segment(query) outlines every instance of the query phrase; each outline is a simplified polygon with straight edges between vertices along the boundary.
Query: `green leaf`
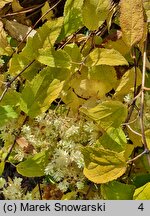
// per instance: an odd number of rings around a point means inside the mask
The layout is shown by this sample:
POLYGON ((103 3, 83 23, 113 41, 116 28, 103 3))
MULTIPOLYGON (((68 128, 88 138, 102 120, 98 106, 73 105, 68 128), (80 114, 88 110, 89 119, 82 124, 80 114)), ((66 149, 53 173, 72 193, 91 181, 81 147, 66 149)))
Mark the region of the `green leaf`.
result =
POLYGON ((101 185, 101 191, 103 198, 103 199, 108 200, 132 200, 133 198, 133 194, 135 190, 135 186, 133 185, 124 184, 120 182, 114 181, 101 185))
POLYGON ((63 50, 60 50, 56 51, 53 49, 40 49, 39 52, 39 56, 37 58, 38 61, 43 64, 47 65, 51 67, 61 67, 66 68, 70 67, 71 63, 71 59, 69 55, 63 50))
POLYGON ((17 92, 11 89, 7 92, 7 95, 6 93, 2 101, 1 102, 2 105, 8 105, 8 104, 12 106, 17 106, 15 105, 19 104, 20 97, 20 93, 17 92))
POLYGON ((98 141, 98 143, 104 147, 106 149, 108 149, 116 152, 120 152, 125 150, 127 141, 126 138, 126 137, 122 129, 120 128, 114 128, 110 127, 100 138, 98 141))
POLYGON ((55 79, 52 81, 48 79, 50 77, 46 74, 42 73, 39 73, 32 81, 32 82, 27 81, 25 87, 22 92, 20 104, 21 110, 23 111, 31 117, 34 117, 41 113, 46 111, 50 106, 51 103, 57 98, 61 91, 63 86, 64 81, 60 82, 59 80, 55 79))
POLYGON ((111 1, 109 0, 91 0, 84 0, 84 3, 82 9, 82 13, 84 25, 90 30, 94 30, 98 29, 99 25, 100 27, 106 19, 108 15, 111 4, 111 1))
POLYGON ((49 70, 45 69, 44 69, 37 75, 35 77, 31 82, 27 81, 26 80, 26 84, 22 92, 20 102, 20 106, 21 110, 31 117, 34 117, 39 114, 46 111, 50 106, 53 101, 57 98, 61 91, 64 83, 64 81, 61 81, 52 77, 52 75, 49 70))
POLYGON ((120 23, 123 34, 123 38, 127 44, 128 45, 131 47, 135 44, 137 44, 142 39, 144 31, 144 19, 143 6, 143 2, 140 0, 121 0, 120 3, 120 23))
MULTIPOLYGON (((63 20, 62 18, 58 18, 58 19, 45 22, 37 31, 33 38, 28 38, 28 40, 25 47, 24 48, 19 54, 14 54, 10 62, 8 73, 15 75, 17 74, 28 64, 39 55, 39 54, 38 50, 42 48, 45 49, 43 48, 53 47, 54 44, 60 32, 63 20)), ((34 76, 35 72, 35 71, 39 70, 40 66, 40 64, 35 61, 26 71, 26 75, 28 71, 28 76, 33 74, 34 76)))
POLYGON ((27 159, 27 160, 24 161, 19 163, 16 167, 17 168, 17 172, 24 176, 29 177, 39 177, 44 175, 44 171, 46 166, 47 166, 48 162, 48 150, 44 151, 43 151, 39 153, 38 153, 32 157, 27 159))
POLYGON ((77 192, 75 191, 71 191, 73 192, 69 192, 63 195, 61 199, 62 200, 75 200, 77 195, 77 192))
POLYGON ((82 19, 82 12, 81 7, 82 9, 83 0, 67 0, 65 4, 64 11, 64 22, 60 36, 58 40, 60 41, 61 40, 70 34, 74 33, 76 31, 83 26, 82 19))
POLYGON ((13 106, 7 105, 5 106, 0 106, 0 126, 2 126, 6 123, 11 119, 17 118, 18 116, 18 115, 14 110, 12 107, 13 106))
POLYGON ((136 189, 133 197, 134 200, 150 200, 150 182, 147 183, 141 187, 136 189))
POLYGON ((91 181, 95 183, 105 183, 113 180, 118 178, 125 173, 126 169, 126 164, 123 152, 117 153, 113 151, 107 150, 102 148, 86 147, 85 147, 82 152, 83 152, 85 164, 84 171, 84 175, 91 181))
POLYGON ((150 182, 150 174, 146 173, 147 174, 143 173, 138 173, 134 175, 132 179, 132 184, 136 186, 138 188, 149 182, 150 182))
POLYGON ((74 43, 72 44, 66 45, 64 48, 65 52, 67 52, 69 56, 70 56, 73 63, 78 65, 80 62, 81 64, 82 58, 81 53, 79 47, 74 43))
POLYGON ((1 161, 0 164, 0 176, 2 176, 5 166, 5 162, 3 161, 1 161))
POLYGON ((102 128, 107 129, 110 127, 118 128, 125 120, 127 116, 127 107, 119 101, 105 101, 90 109, 84 108, 86 107, 81 107, 80 110, 82 112, 88 116, 90 118, 97 122, 102 128))
MULTIPOLYGON (((24 69, 31 61, 28 57, 29 56, 24 56, 21 51, 21 53, 19 54, 14 54, 12 58, 9 63, 9 66, 8 73, 14 76, 16 75, 24 69)), ((41 65, 39 62, 35 61, 29 68, 27 68, 23 74, 24 76, 24 73, 26 77, 30 79, 34 77, 34 75, 38 72, 41 65)))
POLYGON ((105 65, 113 66, 124 65, 128 65, 128 63, 124 57, 116 50, 112 49, 97 48, 93 50, 88 56, 86 61, 86 65, 88 66, 105 65))
POLYGON ((43 24, 42 27, 39 28, 33 38, 29 38, 27 42, 27 44, 23 50, 22 55, 27 56, 32 60, 38 56, 38 50, 42 48, 45 49, 45 48, 49 48, 53 47, 56 40, 61 30, 61 27, 63 22, 63 18, 56 18, 58 19, 48 21, 43 24))

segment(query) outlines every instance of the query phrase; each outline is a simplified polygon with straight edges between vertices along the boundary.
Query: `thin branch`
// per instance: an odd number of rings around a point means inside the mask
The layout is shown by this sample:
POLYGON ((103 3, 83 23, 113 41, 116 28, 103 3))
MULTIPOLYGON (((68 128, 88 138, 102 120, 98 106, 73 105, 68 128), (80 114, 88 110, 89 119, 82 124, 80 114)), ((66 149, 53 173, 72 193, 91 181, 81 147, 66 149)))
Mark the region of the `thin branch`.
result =
MULTIPOLYGON (((21 127, 20 127, 19 131, 16 137, 15 138, 13 143, 9 149, 9 150, 4 160, 5 163, 8 159, 16 143, 16 139, 18 138, 21 133, 21 127)), ((23 126, 28 119, 28 116, 26 116, 22 124, 23 126)))
MULTIPOLYGON (((145 82, 146 68, 146 59, 147 43, 147 39, 144 43, 144 47, 143 60, 142 77, 141 95, 141 101, 140 116, 140 123, 142 136, 142 140, 145 151, 149 151, 147 143, 145 134, 144 119, 144 98, 145 88, 144 90, 145 86, 145 82)), ((148 158, 149 166, 150 164, 150 155, 149 153, 147 157, 148 158)))
POLYGON ((31 30, 29 31, 18 45, 17 47, 13 53, 12 52, 12 56, 16 51, 16 49, 17 49, 21 46, 21 44, 25 41, 28 36, 37 25, 44 17, 58 5, 62 0, 59 0, 59 1, 46 11, 37 21, 33 26, 31 30))
POLYGON ((31 12, 42 7, 45 3, 42 3, 42 4, 35 6, 31 6, 33 7, 26 8, 22 10, 14 12, 7 14, 1 16, 1 18, 6 18, 7 17, 14 16, 27 13, 30 12, 31 12))
POLYGON ((144 90, 149 91, 150 91, 150 88, 146 87, 144 87, 144 90))
POLYGON ((142 134, 139 133, 131 128, 130 125, 126 125, 133 133, 137 135, 142 137, 142 134))
POLYGON ((0 103, 7 92, 8 90, 11 86, 14 81, 27 69, 32 65, 35 60, 32 60, 28 65, 23 68, 23 70, 14 77, 8 82, 6 82, 5 86, 6 84, 5 88, 0 97, 0 103))
POLYGON ((127 161, 127 163, 130 163, 138 159, 144 155, 147 154, 149 154, 150 151, 147 149, 146 148, 143 152, 132 159, 127 161))

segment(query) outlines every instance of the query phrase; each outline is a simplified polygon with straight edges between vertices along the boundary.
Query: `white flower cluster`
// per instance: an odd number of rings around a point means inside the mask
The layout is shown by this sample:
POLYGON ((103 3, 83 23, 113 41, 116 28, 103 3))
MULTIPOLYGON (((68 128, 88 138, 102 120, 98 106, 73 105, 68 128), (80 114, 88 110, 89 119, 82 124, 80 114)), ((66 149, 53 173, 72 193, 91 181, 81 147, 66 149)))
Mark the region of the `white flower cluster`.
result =
MULTIPOLYGON (((20 136, 24 138, 34 149, 34 154, 32 151, 32 155, 45 150, 49 150, 51 153, 51 157, 48 164, 45 169, 45 175, 47 180, 48 178, 50 182, 53 181, 58 189, 59 189, 63 192, 70 191, 75 191, 82 190, 86 185, 86 180, 83 174, 84 162, 83 156, 81 151, 82 147, 88 145, 92 145, 98 139, 99 133, 92 121, 86 121, 81 118, 78 119, 74 117, 67 116, 66 112, 60 113, 53 110, 49 110, 49 112, 40 115, 36 117, 34 121, 30 120, 23 125, 20 136)), ((5 198, 21 199, 23 192, 21 186, 21 178, 15 178, 3 191, 5 198)), ((12 153, 14 156, 13 158, 19 162, 31 155, 24 153, 24 149, 17 145, 16 145, 12 153)), ((5 130, 2 132, 5 133, 5 130)), ((30 194, 27 195, 30 197, 30 194)))
POLYGON ((16 176, 13 180, 9 179, 8 185, 5 189, 5 186, 3 189, 3 193, 5 197, 5 199, 10 200, 17 200, 21 199, 19 200, 26 199, 32 199, 31 195, 32 194, 28 193, 25 195, 24 196, 23 189, 21 187, 22 178, 18 178, 16 176))

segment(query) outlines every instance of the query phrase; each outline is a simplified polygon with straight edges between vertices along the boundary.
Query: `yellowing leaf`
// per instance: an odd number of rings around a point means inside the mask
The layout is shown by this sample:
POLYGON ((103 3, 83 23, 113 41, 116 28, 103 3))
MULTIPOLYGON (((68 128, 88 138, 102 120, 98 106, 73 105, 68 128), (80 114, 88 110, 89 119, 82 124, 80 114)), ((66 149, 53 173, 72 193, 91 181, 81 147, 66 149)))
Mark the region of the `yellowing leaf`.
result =
POLYGON ((134 200, 150 200, 150 182, 147 183, 141 187, 136 189, 133 197, 134 200))
POLYGON ((77 112, 79 107, 85 102, 85 100, 81 98, 78 97, 72 90, 73 89, 66 89, 68 90, 63 90, 61 96, 62 101, 69 107, 70 107, 72 111, 77 112))
POLYGON ((62 27, 61 36, 60 34, 59 40, 61 40, 70 34, 71 34, 78 30, 79 28, 83 26, 82 21, 82 8, 83 0, 67 0, 65 4, 64 11, 64 23, 62 27))
POLYGON ((117 153, 113 151, 107 150, 102 148, 86 147, 83 149, 84 161, 85 161, 84 174, 89 180, 95 183, 105 183, 113 180, 118 178, 125 173, 126 169, 126 163, 123 154, 123 152, 117 153))
POLYGON ((83 21, 86 27, 90 30, 94 30, 98 29, 99 26, 103 24, 103 23, 106 19, 108 15, 109 11, 111 5, 110 0, 92 0, 84 0, 83 7, 82 6, 82 11, 83 21))
POLYGON ((47 65, 51 67, 59 67, 63 68, 62 67, 66 68, 70 66, 71 64, 71 59, 69 55, 63 50, 54 51, 56 50, 52 49, 49 49, 50 48, 46 49, 40 49, 39 52, 39 56, 37 58, 38 61, 43 64, 47 65))
POLYGON ((86 107, 81 107, 80 110, 82 112, 88 116, 90 118, 97 122, 102 128, 107 129, 110 127, 118 128, 125 120, 127 115, 127 107, 119 101, 105 101, 90 109, 84 108, 86 107))
POLYGON ((143 3, 145 11, 147 16, 147 20, 150 21, 150 4, 149 0, 143 0, 143 3))
POLYGON ((0 164, 0 176, 2 176, 5 166, 5 162, 3 161, 1 161, 0 164))
POLYGON ((0 9, 4 7, 5 5, 6 4, 12 2, 14 0, 1 0, 0 3, 0 9))
POLYGON ((110 127, 99 139, 98 141, 100 144, 101 145, 106 149, 111 150, 116 152, 120 152, 125 150, 127 141, 126 138, 126 137, 122 129, 120 128, 116 128, 110 127))
POLYGON ((11 4, 13 12, 17 12, 18 11, 23 10, 23 7, 20 5, 19 0, 13 0, 12 4, 11 4))
POLYGON ((18 21, 12 21, 6 20, 5 27, 5 28, 9 33, 9 35, 19 41, 22 41, 27 34, 30 33, 29 34, 27 37, 33 37, 36 33, 35 29, 34 31, 33 29, 31 33, 28 32, 31 32, 30 31, 32 28, 17 22, 18 21))
POLYGON ((104 184, 101 185, 101 191, 102 195, 105 200, 132 200, 133 198, 133 194, 135 190, 135 186, 133 185, 124 184, 120 182, 114 181, 104 184))
POLYGON ((0 106, 0 126, 2 126, 9 121, 9 120, 13 118, 17 118, 18 114, 14 111, 13 107, 9 105, 5 105, 7 106, 0 106))
POLYGON ((48 163, 48 151, 45 151, 38 153, 34 156, 24 161, 19 163, 16 167, 17 168, 17 172, 24 176, 29 177, 39 177, 44 175, 44 171, 46 166, 48 163))
POLYGON ((131 47, 135 44, 137 44, 142 39, 144 30, 144 20, 143 5, 143 1, 141 0, 121 0, 120 3, 120 23, 123 34, 123 38, 127 44, 131 47))
MULTIPOLYGON (((11 60, 10 61, 9 73, 13 75, 15 74, 15 75, 19 73, 26 65, 38 56, 38 50, 42 48, 52 47, 54 44, 60 32, 63 19, 61 18, 59 18, 53 21, 48 21, 42 25, 43 26, 39 28, 33 38, 31 38, 29 37, 26 45, 23 50, 23 51, 18 54, 14 54, 11 60)), ((32 70, 31 77, 33 73, 33 72, 38 70, 40 64, 33 68, 32 69, 33 65, 37 64, 37 62, 35 62, 30 66, 29 71, 31 67, 32 68, 31 72, 32 70)))
POLYGON ((51 75, 48 71, 42 70, 32 81, 32 82, 27 81, 24 89, 23 89, 20 101, 20 106, 22 111, 23 111, 31 117, 34 117, 39 114, 46 111, 49 107, 52 102, 57 98, 61 91, 63 86, 63 80, 62 82, 57 79, 55 79, 51 80, 51 75))
MULTIPOLYGON (((43 17, 42 19, 43 23, 45 20, 52 20, 52 19, 54 15, 53 11, 51 10, 48 14, 43 17)), ((50 6, 48 2, 46 0, 46 2, 42 8, 41 10, 42 12, 42 17, 50 8, 50 6)))
POLYGON ((0 55, 11 55, 12 51, 12 49, 8 42, 7 37, 7 35, 3 27, 3 24, 0 20, 0 55))
POLYGON ((127 60, 116 50, 112 49, 96 48, 98 49, 94 49, 94 51, 93 51, 89 54, 87 58, 86 63, 87 66, 104 65, 116 66, 119 65, 128 65, 128 64, 127 60))
MULTIPOLYGON (((122 77, 118 86, 115 91, 114 97, 118 97, 117 98, 121 99, 126 95, 128 94, 131 89, 132 88, 134 87, 135 73, 134 68, 132 68, 127 71, 125 73, 122 77)), ((138 87, 141 83, 142 77, 141 72, 139 68, 137 68, 137 85, 138 87)))
POLYGON ((145 131, 146 139, 149 150, 150 150, 150 129, 149 129, 145 131))

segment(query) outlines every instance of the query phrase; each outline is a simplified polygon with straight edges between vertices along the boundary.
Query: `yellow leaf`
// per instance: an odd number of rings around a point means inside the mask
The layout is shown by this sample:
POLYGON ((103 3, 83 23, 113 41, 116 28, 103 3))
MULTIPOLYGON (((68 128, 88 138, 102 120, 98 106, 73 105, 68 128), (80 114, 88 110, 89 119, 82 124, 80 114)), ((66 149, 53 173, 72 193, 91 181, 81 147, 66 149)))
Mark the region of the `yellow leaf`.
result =
POLYGON ((119 101, 105 101, 92 108, 88 109, 85 107, 81 107, 80 110, 82 112, 88 116, 90 118, 97 122, 100 126, 106 130, 107 129, 110 127, 112 127, 116 128, 120 126, 122 122, 124 122, 126 118, 127 114, 127 107, 119 101))
POLYGON ((134 200, 150 200, 150 182, 147 183, 141 187, 136 189, 133 197, 134 200))
MULTIPOLYGON (((49 13, 42 18, 42 21, 48 20, 52 20, 52 18, 54 15, 52 9, 49 13)), ((49 4, 46 0, 46 2, 42 8, 41 11, 42 9, 42 15, 46 13, 50 8, 49 4)))
POLYGON ((3 24, 0 20, 0 55, 11 55, 12 51, 12 49, 8 43, 7 39, 7 35, 3 27, 3 24))
POLYGON ((95 183, 105 183, 113 180, 116 179, 125 173, 126 169, 126 164, 124 156, 124 152, 116 153, 116 152, 101 148, 99 148, 87 147, 83 149, 84 161, 85 159, 84 175, 91 181, 95 183))
POLYGON ((144 16, 143 5, 143 1, 141 0, 121 0, 120 3, 120 23, 123 34, 123 38, 127 44, 128 45, 131 47, 136 44, 142 39, 144 30, 144 16))
POLYGON ((6 4, 12 2, 14 0, 1 0, 0 3, 0 9, 4 7, 5 5, 6 4))
POLYGON ((128 63, 126 59, 116 50, 112 49, 96 48, 98 49, 93 49, 95 50, 91 52, 87 58, 86 63, 87 66, 106 65, 113 66, 124 65, 128 65, 128 63))

